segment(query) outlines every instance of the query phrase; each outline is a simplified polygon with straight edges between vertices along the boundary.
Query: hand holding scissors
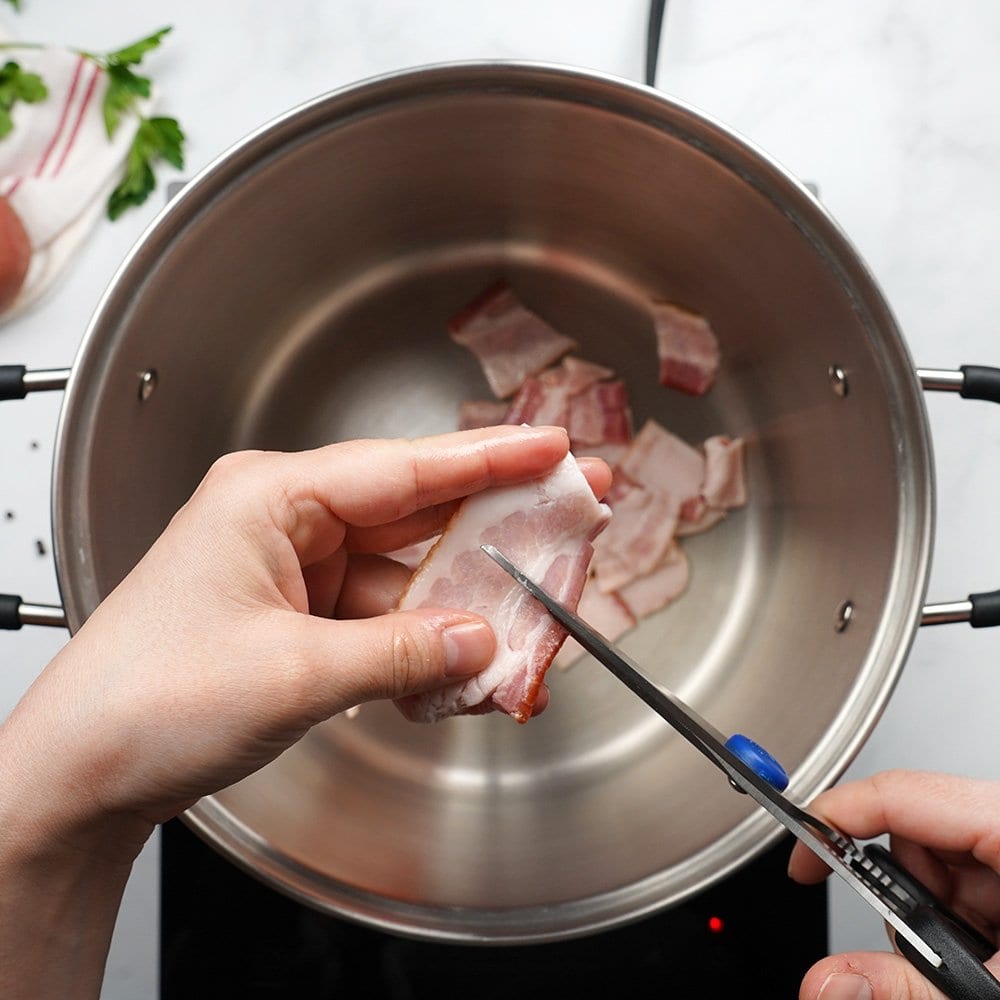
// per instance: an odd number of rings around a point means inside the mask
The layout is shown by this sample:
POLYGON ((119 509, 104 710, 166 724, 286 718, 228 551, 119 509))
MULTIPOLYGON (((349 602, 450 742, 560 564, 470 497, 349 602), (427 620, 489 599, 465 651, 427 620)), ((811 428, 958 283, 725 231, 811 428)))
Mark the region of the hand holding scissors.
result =
POLYGON ((984 963, 996 953, 997 946, 944 904, 881 845, 871 843, 861 848, 853 839, 814 814, 798 806, 783 794, 789 780, 777 760, 750 739, 737 733, 728 739, 670 692, 649 680, 636 664, 548 594, 492 546, 483 546, 484 551, 534 596, 578 642, 725 774, 735 790, 749 795, 849 885, 893 927, 898 950, 946 996, 954 1000, 1000 1000, 1000 984, 984 963))

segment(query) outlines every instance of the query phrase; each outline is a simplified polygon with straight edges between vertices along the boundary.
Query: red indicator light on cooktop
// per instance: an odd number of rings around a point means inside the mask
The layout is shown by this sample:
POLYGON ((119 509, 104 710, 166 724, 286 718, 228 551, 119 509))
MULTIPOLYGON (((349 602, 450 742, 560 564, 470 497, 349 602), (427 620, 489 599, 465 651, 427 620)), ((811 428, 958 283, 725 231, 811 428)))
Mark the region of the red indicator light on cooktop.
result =
POLYGON ((711 916, 708 921, 708 929, 713 933, 721 933, 724 929, 725 923, 719 916, 711 916))

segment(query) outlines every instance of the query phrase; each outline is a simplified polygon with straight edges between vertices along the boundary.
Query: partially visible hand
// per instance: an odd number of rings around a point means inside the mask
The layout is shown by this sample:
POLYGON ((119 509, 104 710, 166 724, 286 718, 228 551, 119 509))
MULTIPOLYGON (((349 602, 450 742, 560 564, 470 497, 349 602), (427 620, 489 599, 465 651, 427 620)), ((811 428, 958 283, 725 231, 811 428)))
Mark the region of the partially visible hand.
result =
MULTIPOLYGON (((848 834, 863 840, 890 833, 890 848, 895 857, 949 907, 995 942, 1000 936, 1000 783, 914 771, 889 771, 864 780, 843 784, 819 796, 809 809, 848 834)), ((834 955, 817 963, 804 977, 799 1000, 945 1000, 944 995, 934 987, 901 955, 885 952, 834 955)), ((820 882, 830 869, 803 845, 795 845, 788 873, 800 883, 820 882)), ((1000 979, 1000 955, 995 955, 986 965, 1000 979)))
MULTIPOLYGON (((504 427, 457 433, 415 441, 356 441, 302 453, 237 453, 220 460, 135 569, 105 601, 32 687, 2 731, 0 746, 16 748, 21 782, 35 782, 73 815, 59 818, 70 823, 101 815, 132 814, 151 826, 268 763, 317 723, 359 702, 425 691, 485 667, 496 643, 488 624, 470 612, 441 609, 389 613, 409 575, 400 564, 374 556, 439 532, 462 497, 487 487, 543 475, 565 455, 569 444, 563 430, 504 427)), ((611 478, 603 462, 584 466, 597 493, 603 493, 611 478)))

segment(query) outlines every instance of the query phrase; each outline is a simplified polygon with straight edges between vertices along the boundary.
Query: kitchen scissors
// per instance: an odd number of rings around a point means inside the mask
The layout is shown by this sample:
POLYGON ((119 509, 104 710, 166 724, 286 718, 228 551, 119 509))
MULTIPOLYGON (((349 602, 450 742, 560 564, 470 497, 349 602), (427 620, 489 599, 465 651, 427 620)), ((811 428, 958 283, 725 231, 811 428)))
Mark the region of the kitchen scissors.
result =
POLYGON ((492 545, 483 545, 481 549, 530 593, 573 638, 723 772, 735 790, 747 794, 825 862, 894 928, 896 948, 951 1000, 1000 1000, 1000 983, 983 964, 998 950, 995 944, 941 902, 882 846, 873 842, 862 847, 845 834, 801 808, 783 794, 789 780, 780 764, 762 747, 739 733, 727 739, 670 691, 653 683, 630 658, 621 652, 533 581, 492 545))

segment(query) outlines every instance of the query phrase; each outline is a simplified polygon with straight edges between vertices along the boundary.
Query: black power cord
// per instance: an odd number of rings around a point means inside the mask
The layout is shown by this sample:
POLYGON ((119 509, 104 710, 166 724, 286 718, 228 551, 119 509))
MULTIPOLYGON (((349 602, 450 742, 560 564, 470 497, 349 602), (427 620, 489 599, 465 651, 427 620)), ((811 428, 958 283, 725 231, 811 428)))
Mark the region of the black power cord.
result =
POLYGON ((665 15, 667 0, 651 0, 647 29, 646 68, 645 81, 648 86, 655 86, 657 66, 662 30, 665 15))

